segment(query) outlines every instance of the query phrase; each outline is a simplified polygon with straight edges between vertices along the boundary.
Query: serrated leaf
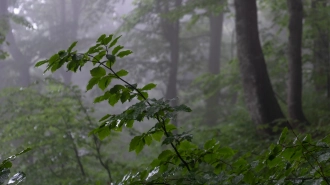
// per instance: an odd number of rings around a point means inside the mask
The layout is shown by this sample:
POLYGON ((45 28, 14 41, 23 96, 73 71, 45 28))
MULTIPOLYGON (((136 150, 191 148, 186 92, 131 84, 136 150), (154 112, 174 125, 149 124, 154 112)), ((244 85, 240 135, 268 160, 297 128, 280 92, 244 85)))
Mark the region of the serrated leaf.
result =
POLYGON ((138 96, 138 100, 143 101, 143 100, 148 98, 148 93, 146 92, 139 92, 144 96, 142 97, 139 93, 138 96))
POLYGON ((179 150, 184 151, 190 151, 198 147, 197 146, 197 145, 194 144, 186 140, 185 140, 181 142, 180 143, 178 147, 179 150))
POLYGON ((100 139, 101 140, 105 139, 106 137, 110 135, 111 132, 110 131, 109 127, 102 127, 104 128, 100 128, 98 132, 98 136, 100 139))
POLYGON ((212 148, 213 148, 216 143, 216 140, 214 139, 212 139, 208 141, 204 144, 204 149, 207 150, 211 149, 212 148))
POLYGON ((86 90, 87 91, 91 89, 99 82, 100 78, 98 77, 94 77, 90 79, 87 85, 86 90))
POLYGON ((69 53, 71 53, 72 50, 76 45, 78 41, 74 41, 76 42, 73 42, 70 46, 67 51, 69 53))
POLYGON ((166 131, 169 132, 176 129, 176 126, 172 124, 166 124, 165 128, 166 126, 166 131))
POLYGON ((112 39, 113 35, 112 34, 110 35, 109 36, 104 38, 101 43, 104 45, 107 45, 112 39))
POLYGON ((124 48, 123 46, 119 45, 115 47, 112 52, 112 55, 116 55, 119 51, 120 50, 124 48))
POLYGON ((125 56, 129 55, 133 53, 131 50, 127 50, 119 52, 116 56, 122 58, 125 56))
POLYGON ((90 74, 94 77, 102 77, 106 75, 106 70, 103 68, 99 66, 100 67, 96 67, 91 70, 90 69, 90 74))
POLYGON ((113 66, 116 60, 116 56, 112 55, 106 55, 106 58, 109 60, 106 62, 106 66, 110 68, 113 66))
POLYGON ((114 106, 117 102, 118 104, 118 102, 120 98, 120 94, 111 94, 108 101, 111 106, 114 106))
POLYGON ((173 156, 173 152, 170 150, 165 150, 161 152, 163 153, 159 154, 158 159, 158 160, 162 161, 166 161, 168 158, 169 157, 173 156))
POLYGON ((131 151, 135 150, 137 146, 138 146, 141 141, 142 136, 141 138, 141 136, 136 136, 131 140, 129 148, 129 151, 131 151))
POLYGON ((288 130, 288 129, 289 128, 285 127, 282 132, 279 138, 278 143, 279 144, 283 143, 285 140, 287 136, 288 130))
POLYGON ((102 34, 97 40, 97 42, 102 42, 102 41, 106 36, 106 34, 102 34))
POLYGON ((126 122, 126 127, 128 128, 132 128, 133 126, 134 120, 130 120, 126 122))
POLYGON ((102 96, 96 97, 93 102, 94 103, 98 103, 105 100, 105 98, 103 94, 102 96))
POLYGON ((146 85, 140 90, 150 90, 156 87, 157 85, 153 83, 150 83, 146 85))
POLYGON ((49 63, 52 64, 58 61, 60 57, 59 56, 58 54, 54 54, 49 60, 49 63))
POLYGON ((122 69, 119 71, 115 73, 120 77, 126 76, 128 73, 126 70, 122 69))
POLYGON ((108 76, 105 76, 103 77, 99 80, 98 85, 101 90, 105 90, 111 82, 112 77, 108 76))
POLYGON ((48 63, 48 60, 44 60, 37 62, 35 65, 35 67, 38 67, 44 64, 48 63))
POLYGON ((113 47, 117 42, 121 36, 119 36, 116 38, 110 43, 109 48, 113 47))
POLYGON ((218 153, 223 156, 228 157, 230 157, 234 155, 235 154, 234 150, 228 147, 222 147, 224 148, 220 148, 217 150, 217 154, 218 153))
POLYGON ((149 135, 145 135, 144 140, 147 145, 148 145, 149 147, 152 142, 152 136, 148 134, 149 135))
POLYGON ((112 116, 109 114, 106 115, 99 120, 99 122, 100 122, 104 121, 110 117, 112 116))
POLYGON ((160 141, 162 138, 164 134, 162 131, 157 131, 151 135, 154 139, 155 140, 159 142, 160 142, 160 141))
POLYGON ((122 103, 126 102, 130 97, 130 94, 128 90, 124 91, 123 91, 121 95, 121 98, 120 99, 122 103))

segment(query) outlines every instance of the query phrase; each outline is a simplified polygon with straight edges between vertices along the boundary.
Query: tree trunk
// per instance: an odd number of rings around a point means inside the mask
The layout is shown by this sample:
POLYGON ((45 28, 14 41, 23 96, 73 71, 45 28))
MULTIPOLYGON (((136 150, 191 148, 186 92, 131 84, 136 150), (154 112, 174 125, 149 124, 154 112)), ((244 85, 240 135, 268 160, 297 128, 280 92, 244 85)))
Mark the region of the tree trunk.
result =
MULTIPOLYGON (((214 75, 216 75, 220 73, 220 63, 222 34, 223 28, 223 21, 224 15, 223 11, 217 15, 213 14, 213 13, 209 16, 210 28, 210 40, 209 53, 208 72, 214 75)), ((216 124, 218 117, 217 110, 218 112, 219 96, 219 92, 216 92, 206 99, 206 103, 205 124, 211 126, 212 126, 216 124)))
POLYGON ((330 98, 330 92, 329 87, 330 89, 329 68, 329 54, 330 56, 329 47, 329 20, 328 16, 326 12, 327 4, 327 0, 312 0, 312 13, 313 29, 315 33, 314 37, 313 56, 313 78, 315 86, 315 90, 320 93, 325 94, 330 98), (324 26, 324 20, 328 23, 324 26), (320 20, 323 20, 321 24, 320 20))
MULTIPOLYGON (((245 101, 251 117, 257 126, 267 126, 267 128, 263 128, 263 131, 268 134, 274 134, 272 127, 276 125, 277 120, 285 118, 275 97, 271 84, 265 62, 264 56, 261 48, 259 36, 256 0, 235 0, 235 4, 236 16, 235 20, 237 40, 237 50, 241 75, 242 79, 245 98, 245 101)), ((279 125, 283 127, 283 124, 279 125)))
POLYGON ((18 82, 17 85, 24 87, 28 86, 30 83, 30 75, 29 70, 30 66, 29 62, 30 60, 25 56, 23 54, 18 47, 16 43, 16 41, 11 29, 10 23, 7 16, 8 16, 8 5, 7 0, 1 0, 0 3, 0 12, 3 18, 5 16, 4 23, 7 26, 6 41, 9 42, 9 47, 8 45, 9 52, 13 58, 16 64, 19 74, 18 82))
POLYGON ((289 13, 289 32, 288 55, 289 68, 288 91, 288 95, 287 99, 289 116, 292 121, 295 127, 297 123, 308 123, 302 110, 302 53, 301 49, 302 45, 303 23, 303 7, 302 0, 287 0, 288 9, 289 13))
MULTIPOLYGON (((176 106, 178 104, 177 95, 177 76, 179 60, 179 39, 180 27, 179 20, 171 20, 168 18, 161 17, 161 25, 163 36, 168 43, 169 41, 170 57, 170 66, 169 75, 166 92, 165 97, 167 99, 174 99, 171 103, 172 106, 176 106)), ((157 5, 158 6, 157 8, 162 10, 160 12, 165 14, 169 12, 169 9, 172 1, 171 1, 165 0, 167 1, 162 1, 162 4, 160 4, 160 0, 157 5)), ((174 0, 174 7, 177 8, 181 6, 182 0, 174 0)), ((177 125, 177 121, 178 120, 174 119, 173 124, 177 125)))

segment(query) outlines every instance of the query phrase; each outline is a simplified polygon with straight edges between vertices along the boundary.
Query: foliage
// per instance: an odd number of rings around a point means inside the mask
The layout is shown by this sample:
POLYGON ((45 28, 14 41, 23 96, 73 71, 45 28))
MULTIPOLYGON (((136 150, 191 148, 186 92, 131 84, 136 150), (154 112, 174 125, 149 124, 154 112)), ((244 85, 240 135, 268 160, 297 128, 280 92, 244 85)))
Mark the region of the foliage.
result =
POLYGON ((0 163, 0 185, 4 184, 9 178, 8 184, 17 184, 21 182, 25 179, 26 175, 24 172, 18 172, 9 179, 10 172, 10 170, 12 167, 13 166, 12 161, 13 161, 17 158, 16 157, 27 152, 31 150, 31 148, 27 148, 22 151, 18 153, 7 158, 0 163))
POLYGON ((237 151, 221 144, 215 139, 209 140, 201 145, 193 144, 192 135, 188 132, 179 133, 174 125, 169 122, 179 111, 190 112, 190 108, 184 105, 173 107, 169 105, 170 100, 148 98, 148 91, 152 89, 157 85, 151 83, 142 87, 128 82, 123 78, 129 73, 124 69, 118 70, 113 69, 118 59, 133 53, 129 50, 123 50, 124 46, 116 45, 119 38, 112 35, 101 35, 93 47, 84 53, 79 53, 73 50, 77 42, 71 45, 67 50, 60 51, 49 59, 38 62, 36 66, 47 64, 47 71, 55 71, 65 64, 68 70, 76 72, 88 62, 93 63, 94 67, 90 71, 91 76, 86 89, 87 91, 97 86, 105 93, 101 96, 95 98, 94 102, 107 101, 110 106, 114 106, 120 101, 124 103, 135 98, 140 101, 119 114, 108 114, 100 119, 100 126, 91 131, 90 135, 97 134, 101 140, 112 135, 114 131, 122 131, 122 127, 131 128, 135 122, 140 122, 146 118, 156 121, 153 127, 140 135, 134 137, 129 144, 129 151, 135 151, 138 155, 143 149, 145 145, 149 146, 153 140, 160 142, 165 145, 163 151, 150 164, 147 168, 136 173, 128 173, 119 184, 241 184, 329 184, 330 178, 329 162, 330 156, 329 144, 330 145, 329 135, 317 141, 313 141, 310 135, 298 135, 292 130, 284 129, 276 144, 272 144, 268 149, 259 155, 253 156, 249 153, 242 155, 237 151), (120 81, 115 83, 115 79, 120 81))

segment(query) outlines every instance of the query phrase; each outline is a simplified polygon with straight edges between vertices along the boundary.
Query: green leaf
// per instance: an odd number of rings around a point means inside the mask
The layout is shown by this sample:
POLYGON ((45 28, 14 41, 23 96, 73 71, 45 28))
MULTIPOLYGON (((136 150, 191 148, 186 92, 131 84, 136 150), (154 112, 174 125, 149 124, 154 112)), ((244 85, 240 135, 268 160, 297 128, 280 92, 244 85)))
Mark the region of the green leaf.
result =
POLYGON ((129 73, 125 70, 122 69, 119 71, 115 73, 120 77, 121 77, 125 76, 129 73))
POLYGON ((173 156, 174 153, 170 150, 164 150, 160 155, 159 153, 158 160, 162 161, 166 161, 169 157, 173 156))
POLYGON ((35 65, 35 67, 38 67, 44 64, 48 63, 48 60, 44 60, 37 62, 35 65))
POLYGON ((181 142, 180 143, 178 147, 178 150, 183 151, 190 151, 198 147, 197 146, 197 145, 194 144, 186 140, 185 140, 181 142))
POLYGON ((12 167, 12 162, 11 162, 7 160, 5 161, 1 164, 2 169, 3 168, 7 168, 8 169, 12 167))
POLYGON ((73 42, 70 46, 67 51, 69 53, 71 53, 72 50, 76 45, 78 41, 74 41, 76 42, 73 42))
POLYGON ((128 128, 132 128, 133 126, 134 120, 130 120, 126 122, 126 127, 128 128))
POLYGON ((99 122, 101 122, 109 118, 110 117, 112 116, 109 114, 106 115, 99 120, 99 122))
POLYGON ((116 38, 110 43, 109 48, 110 48, 115 45, 121 36, 120 36, 116 38))
POLYGON ((58 54, 54 54, 49 60, 49 63, 52 64, 58 61, 60 57, 59 56, 58 54))
POLYGON ((86 90, 87 91, 91 89, 99 82, 100 78, 101 77, 94 77, 90 79, 87 85, 86 90))
POLYGON ((207 150, 211 149, 212 148, 213 148, 216 143, 216 140, 214 139, 212 139, 208 141, 204 144, 204 149, 207 150))
POLYGON ((147 100, 148 96, 148 93, 146 92, 142 92, 140 93, 144 96, 142 97, 139 93, 138 96, 138 100, 143 101, 145 97, 147 100))
POLYGON ((149 135, 145 135, 144 140, 147 145, 148 145, 149 147, 152 142, 152 136, 148 134, 149 135))
POLYGON ((103 39, 101 43, 104 45, 107 45, 112 39, 113 35, 112 34, 107 37, 103 39))
POLYGON ((206 163, 211 164, 215 162, 218 158, 216 154, 212 153, 208 153, 210 154, 206 154, 203 158, 206 163))
POLYGON ((162 138, 164 133, 161 131, 156 131, 156 132, 152 134, 153 139, 154 139, 159 142, 161 141, 161 137, 162 138))
POLYGON ((131 50, 124 50, 126 51, 122 51, 117 54, 117 57, 123 58, 125 56, 129 55, 133 53, 131 50))
POLYGON ((118 102, 120 98, 120 94, 111 94, 108 101, 111 106, 113 106, 118 102))
POLYGON ((111 132, 110 131, 109 127, 107 125, 106 127, 100 128, 98 132, 98 137, 99 135, 100 140, 102 140, 108 136, 109 136, 111 132))
POLYGON ((106 70, 104 68, 100 67, 97 67, 93 68, 91 71, 90 69, 90 74, 94 77, 102 77, 106 75, 106 70))
POLYGON ((130 94, 128 90, 127 89, 123 91, 121 95, 121 98, 120 99, 122 103, 126 102, 130 97, 130 94))
POLYGON ((169 132, 173 130, 177 129, 175 125, 171 124, 166 124, 165 128, 166 126, 166 131, 169 132))
POLYGON ((116 55, 117 54, 119 50, 123 49, 124 47, 120 45, 119 45, 115 47, 112 52, 112 55, 116 55))
POLYGON ((285 140, 287 136, 288 130, 288 129, 289 128, 285 127, 282 132, 279 138, 278 143, 278 144, 282 144, 285 140))
POLYGON ((150 83, 146 85, 140 90, 150 90, 156 87, 157 85, 153 83, 150 83))
POLYGON ((220 148, 216 151, 221 155, 224 156, 229 157, 233 156, 235 154, 234 150, 230 149, 232 148, 226 147, 222 147, 224 148, 220 148))
POLYGON ((106 36, 106 34, 102 34, 97 40, 97 42, 102 42, 103 40, 106 36))
POLYGON ((105 76, 100 79, 102 80, 99 80, 98 85, 101 90, 105 90, 107 88, 111 81, 112 77, 108 76, 105 76))
POLYGON ((255 184, 255 178, 254 174, 250 171, 247 171, 244 175, 244 181, 249 184, 255 184))
POLYGON ((142 136, 141 138, 141 136, 136 136, 131 140, 129 148, 129 151, 131 151, 135 150, 137 146, 138 146, 141 141, 142 136))
POLYGON ((108 60, 108 62, 106 64, 107 67, 111 68, 115 62, 116 60, 116 56, 112 55, 106 55, 106 57, 108 60))

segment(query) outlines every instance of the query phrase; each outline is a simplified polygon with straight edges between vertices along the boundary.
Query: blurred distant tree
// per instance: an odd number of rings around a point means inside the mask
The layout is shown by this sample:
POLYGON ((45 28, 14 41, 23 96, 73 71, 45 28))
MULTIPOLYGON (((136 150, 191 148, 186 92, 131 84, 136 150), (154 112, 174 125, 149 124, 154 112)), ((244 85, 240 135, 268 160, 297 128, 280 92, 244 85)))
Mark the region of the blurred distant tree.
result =
POLYGON ((29 85, 30 81, 30 74, 29 69, 30 67, 29 60, 21 51, 16 42, 9 20, 8 4, 7 0, 2 0, 4 1, 0 1, 0 15, 2 14, 4 18, 4 23, 7 31, 6 34, 6 41, 9 43, 8 48, 11 55, 17 64, 17 66, 19 74, 18 85, 25 87, 29 85))
POLYGON ((327 97, 330 98, 330 63, 329 65, 330 54, 329 37, 330 39, 329 31, 330 27, 329 10, 329 6, 327 0, 312 0, 310 18, 312 29, 312 37, 314 38, 313 49, 312 47, 313 53, 313 78, 315 85, 316 91, 322 94, 326 94, 327 97))
MULTIPOLYGON (((224 0, 222 0, 222 1, 216 4, 211 4, 209 8, 209 12, 210 36, 209 52, 208 71, 210 73, 216 75, 220 73, 220 65, 221 47, 223 27, 224 13, 224 0)), ((218 114, 219 96, 220 92, 216 92, 206 99, 206 106, 205 123, 208 125, 213 125, 217 122, 218 114)))
POLYGON ((288 90, 288 101, 287 99, 288 107, 289 118, 293 120, 293 125, 297 125, 297 121, 301 123, 307 123, 307 120, 303 112, 302 107, 302 45, 303 23, 303 4, 301 0, 287 0, 289 15, 289 31, 288 54, 289 69, 288 90))
POLYGON ((276 125, 278 120, 285 118, 277 101, 270 82, 263 53, 260 45, 258 25, 257 10, 257 5, 256 0, 235 0, 235 5, 236 15, 235 19, 237 39, 237 50, 241 75, 242 78, 246 104, 251 117, 257 126, 265 125, 268 127, 263 130, 269 134, 273 134, 273 129, 272 127, 276 125))

